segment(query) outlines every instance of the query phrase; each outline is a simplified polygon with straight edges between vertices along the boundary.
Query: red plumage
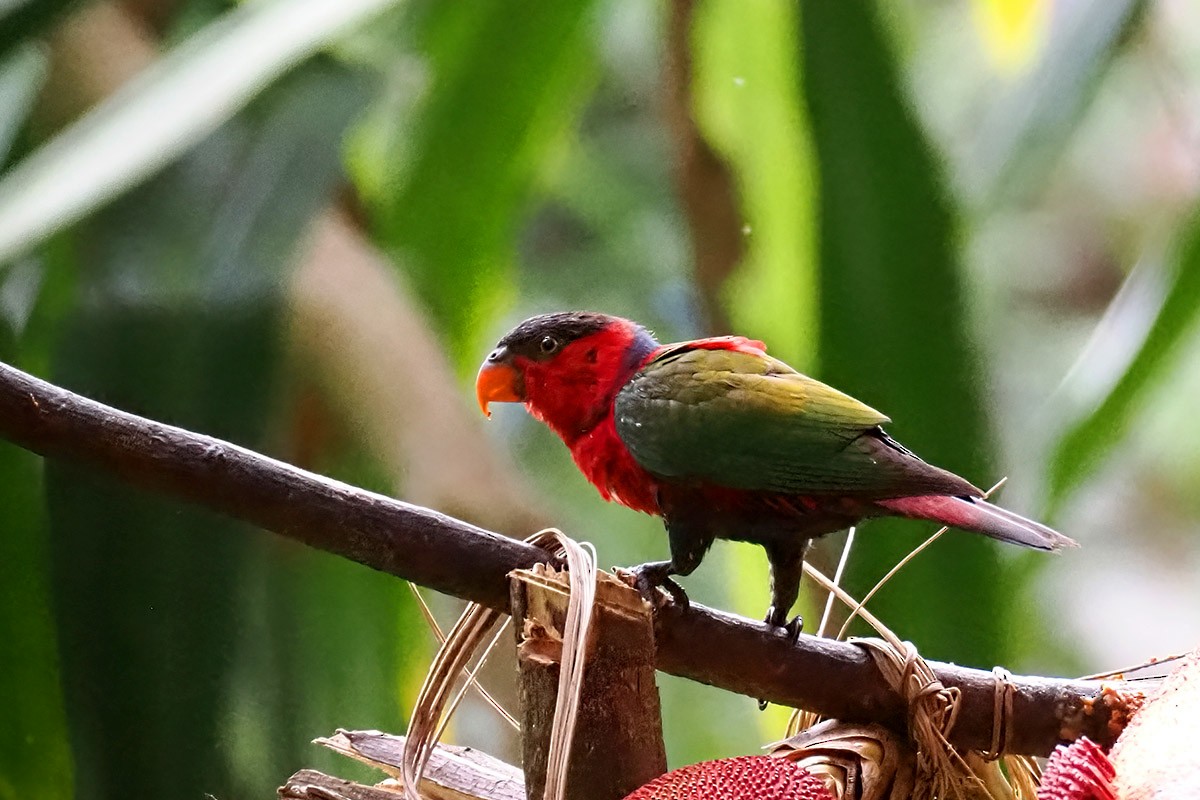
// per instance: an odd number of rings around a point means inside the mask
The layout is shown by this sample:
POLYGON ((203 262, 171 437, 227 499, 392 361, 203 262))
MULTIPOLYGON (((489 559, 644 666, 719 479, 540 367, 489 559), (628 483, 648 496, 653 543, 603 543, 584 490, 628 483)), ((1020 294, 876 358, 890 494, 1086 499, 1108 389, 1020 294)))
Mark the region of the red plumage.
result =
POLYGON ((578 467, 604 498, 654 516, 661 513, 656 497, 658 485, 656 479, 636 462, 617 435, 611 409, 617 391, 658 351, 654 349, 641 358, 631 359, 628 354, 638 329, 631 323, 617 323, 565 345, 553 361, 543 362, 519 356, 514 360, 523 377, 526 409, 562 437, 578 467))
MULTIPOLYGON (((629 378, 666 348, 660 345, 634 361, 627 357, 641 328, 625 320, 615 320, 613 324, 564 346, 554 360, 547 363, 521 357, 516 360, 524 378, 525 404, 530 414, 557 433, 569 449, 578 468, 606 500, 617 502, 634 510, 654 515, 662 513, 657 497, 662 484, 636 462, 616 432, 612 411, 613 399, 629 378)), ((695 340, 688 344, 699 349, 765 353, 765 343, 736 335, 695 340)), ((705 488, 715 504, 733 509, 753 504, 755 493, 712 487, 705 488)))

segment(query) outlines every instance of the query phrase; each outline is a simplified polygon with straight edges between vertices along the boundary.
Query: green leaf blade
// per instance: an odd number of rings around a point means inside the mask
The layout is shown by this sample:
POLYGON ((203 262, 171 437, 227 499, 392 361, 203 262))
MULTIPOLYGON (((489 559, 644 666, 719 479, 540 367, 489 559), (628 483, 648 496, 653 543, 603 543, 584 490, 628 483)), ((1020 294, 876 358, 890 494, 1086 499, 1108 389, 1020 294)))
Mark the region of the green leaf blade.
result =
POLYGON ((239 6, 161 59, 91 112, 7 172, 0 181, 0 264, 30 250, 44 239, 174 161, 241 108, 265 86, 333 40, 343 30, 385 9, 396 0, 347 0, 331 4, 322 0, 268 0, 239 6))
POLYGON ((4 669, 0 671, 0 705, 4 710, 4 724, 0 726, 0 800, 68 800, 74 797, 74 770, 60 676, 55 620, 52 610, 46 518, 44 510, 40 459, 5 442, 0 445, 0 508, 4 508, 4 532, 0 539, 0 639, 5 644, 4 669))
MULTIPOLYGON (((1047 480, 1048 506, 1051 513, 1057 512, 1071 492, 1097 471, 1123 438, 1147 394, 1166 374, 1178 350, 1200 318, 1200 221, 1194 218, 1188 227, 1183 239, 1169 256, 1167 283, 1154 316, 1134 356, 1107 392, 1088 412, 1065 425, 1050 455, 1047 480)), ((1076 367, 1075 372, 1091 372, 1093 368, 1086 356, 1076 367)), ((1130 281, 1141 279, 1140 268, 1132 273, 1130 281)), ((1114 312, 1124 315, 1114 304, 1114 312)))
MULTIPOLYGON (((991 471, 991 440, 980 390, 980 356, 971 341, 956 250, 957 220, 939 174, 939 166, 904 96, 895 64, 871 5, 855 3, 806 3, 802 14, 803 77, 820 173, 820 377, 894 419, 888 430, 928 461, 984 484, 991 471)), ((896 576, 874 601, 875 610, 930 656, 975 664, 1003 663, 1011 653, 1003 618, 1014 583, 994 544, 974 535, 954 531, 896 576)), ((860 596, 932 529, 903 520, 871 520, 863 524, 858 547, 848 570, 848 586, 860 596)))
MULTIPOLYGON (((364 165, 390 164, 392 174, 384 185, 365 175, 359 182, 372 186, 374 231, 403 268, 451 341, 451 352, 462 354, 461 366, 473 365, 483 343, 472 336, 497 309, 510 282, 516 230, 529 191, 558 139, 573 123, 593 68, 593 56, 587 36, 594 6, 591 1, 524 5, 520 24, 513 24, 511 7, 444 4, 433 10, 424 35, 431 83, 423 101, 401 129, 370 133, 361 142, 373 142, 377 153, 359 152, 355 161, 364 165)), ((374 124, 395 128, 388 115, 376 115, 374 124)))

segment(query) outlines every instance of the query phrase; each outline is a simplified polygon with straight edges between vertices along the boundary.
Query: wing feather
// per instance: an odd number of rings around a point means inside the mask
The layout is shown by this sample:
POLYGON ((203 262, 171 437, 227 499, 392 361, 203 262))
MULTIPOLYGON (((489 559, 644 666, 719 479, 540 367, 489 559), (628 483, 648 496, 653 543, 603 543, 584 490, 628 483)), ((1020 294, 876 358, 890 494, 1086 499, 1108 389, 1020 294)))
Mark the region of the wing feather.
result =
POLYGON ((953 494, 979 493, 967 482, 924 462, 889 439, 879 426, 890 421, 885 415, 847 395, 798 372, 782 362, 752 348, 719 349, 685 344, 667 347, 635 374, 615 399, 616 432, 635 459, 645 470, 667 479, 708 482, 732 488, 792 494, 849 494, 874 497, 890 497, 926 491, 953 494))

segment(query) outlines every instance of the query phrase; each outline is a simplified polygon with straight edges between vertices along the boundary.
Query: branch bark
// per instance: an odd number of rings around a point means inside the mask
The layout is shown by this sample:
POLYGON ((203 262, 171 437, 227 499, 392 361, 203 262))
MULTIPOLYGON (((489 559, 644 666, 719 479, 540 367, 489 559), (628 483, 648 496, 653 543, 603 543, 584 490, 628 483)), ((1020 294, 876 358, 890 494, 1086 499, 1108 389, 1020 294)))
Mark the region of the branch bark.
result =
MULTIPOLYGON (((378 495, 307 472, 237 446, 109 408, 0 363, 0 436, 37 453, 99 469, 143 489, 183 499, 407 580, 508 612, 507 573, 547 559, 544 551, 430 510, 378 495)), ((736 692, 854 722, 879 722, 902 729, 905 711, 899 697, 889 690, 864 650, 851 644, 803 636, 794 644, 758 623, 694 604, 686 611, 668 605, 656 615, 657 669, 736 692)), ((1017 676, 1008 731, 1008 752, 1045 755, 1057 744, 1085 735, 1102 744, 1110 744, 1123 727, 1131 704, 1141 699, 1144 685, 1017 676)), ((963 692, 958 722, 948 737, 959 748, 985 750, 992 746, 995 687, 993 673, 930 662, 940 681, 963 692)))

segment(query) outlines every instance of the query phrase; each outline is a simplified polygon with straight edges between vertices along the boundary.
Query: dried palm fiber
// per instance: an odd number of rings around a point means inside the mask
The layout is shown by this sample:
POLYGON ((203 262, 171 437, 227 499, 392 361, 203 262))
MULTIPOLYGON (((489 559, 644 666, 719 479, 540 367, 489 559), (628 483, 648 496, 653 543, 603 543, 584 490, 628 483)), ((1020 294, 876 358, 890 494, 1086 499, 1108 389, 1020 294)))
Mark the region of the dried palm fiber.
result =
MULTIPOLYGON (((565 792, 565 766, 573 736, 596 582, 595 556, 589 545, 576 543, 557 529, 545 529, 525 540, 567 561, 571 591, 568 605, 554 727, 551 733, 545 799, 561 800, 565 792)), ((500 613, 473 603, 468 605, 439 650, 419 694, 406 737, 401 777, 405 793, 411 800, 420 800, 419 784, 421 774, 439 740, 451 713, 467 689, 465 685, 452 703, 447 703, 457 675, 464 671, 471 657, 501 617, 500 613)), ((467 677, 468 684, 482 663, 482 657, 467 677)))
POLYGON ((910 797, 914 786, 915 755, 909 745, 893 732, 878 724, 857 725, 830 720, 818 724, 770 747, 772 757, 795 763, 820 779, 835 798, 855 798, 859 800, 897 800, 910 797))
MULTIPOLYGON (((844 770, 855 761, 860 783, 854 792, 841 792, 837 786, 831 787, 835 796, 858 797, 860 792, 873 792, 872 796, 895 798, 1018 798, 1031 800, 1035 796, 1038 770, 1031 758, 1001 755, 1007 738, 1007 721, 1011 713, 1011 685, 1007 671, 996 670, 996 729, 991 754, 960 753, 951 746, 947 738, 957 715, 959 692, 943 685, 911 644, 902 641, 879 620, 823 574, 806 563, 805 572, 875 628, 881 639, 851 639, 868 650, 887 683, 906 700, 909 741, 902 750, 892 735, 877 736, 875 726, 852 726, 834 722, 823 723, 820 736, 832 741, 843 740, 840 758, 831 758, 828 769, 834 774, 853 774, 844 770), (884 765, 880 755, 888 751, 893 753, 889 767, 884 765), (907 789, 906 772, 912 775, 912 790, 907 789)), ((819 718, 811 714, 797 714, 789 724, 789 733, 805 730, 816 724, 819 718)), ((939 536, 940 531, 914 552, 918 552, 939 536)), ((796 736, 782 744, 807 741, 796 736)), ((806 762, 811 770, 815 761, 806 762)))
MULTIPOLYGON (((474 690, 484 702, 496 712, 503 720, 509 726, 516 732, 520 733, 520 725, 512 714, 489 692, 478 681, 474 680, 475 673, 482 664, 486 656, 486 651, 477 664, 476 669, 471 672, 463 688, 474 690)), ((437 640, 439 647, 444 646, 447 636, 442 630, 427 602, 416 584, 410 581, 405 581, 411 592, 426 623, 437 640)), ((451 705, 452 709, 458 706, 456 702, 451 705)))
MULTIPOLYGON (((1005 757, 1005 768, 977 753, 958 754, 945 738, 956 718, 959 696, 957 691, 943 686, 912 645, 904 642, 839 587, 807 563, 804 571, 874 626, 883 639, 853 640, 868 650, 887 682, 907 701, 910 742, 879 725, 853 725, 831 720, 817 725, 813 715, 802 715, 802 731, 773 746, 770 758, 802 768, 804 773, 783 772, 798 784, 767 781, 768 765, 755 755, 702 763, 668 773, 630 795, 626 800, 658 800, 662 798, 748 798, 770 800, 799 796, 817 778, 830 798, 862 800, 907 800, 911 798, 978 798, 1034 800, 1036 785, 1036 767, 1030 759, 1005 757)), ((997 670, 997 725, 993 751, 1003 750, 1006 729, 1003 722, 1011 711, 1011 686, 1005 671, 997 670)))

